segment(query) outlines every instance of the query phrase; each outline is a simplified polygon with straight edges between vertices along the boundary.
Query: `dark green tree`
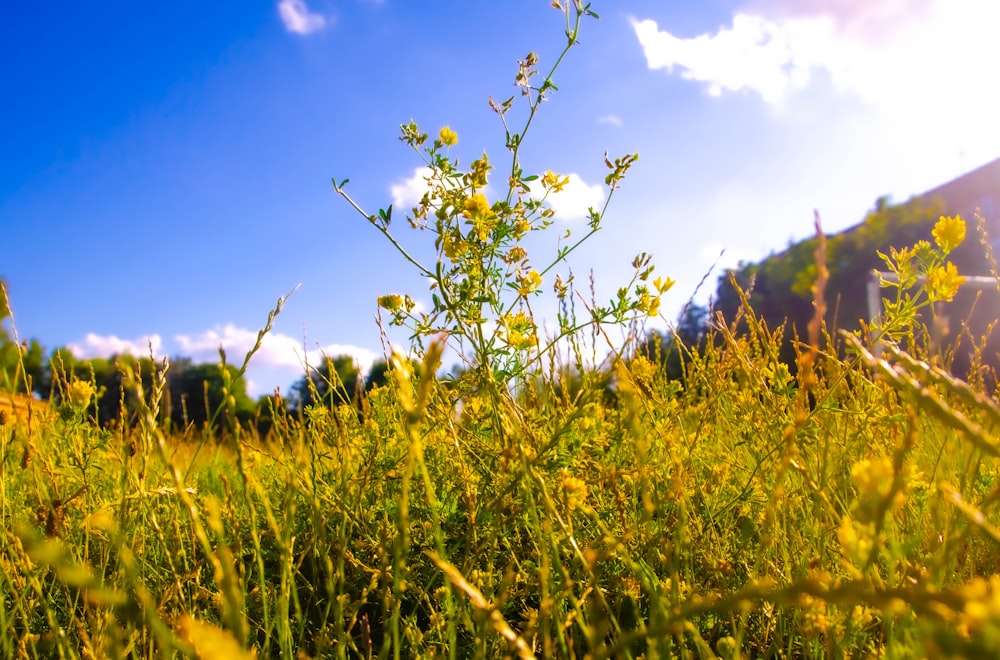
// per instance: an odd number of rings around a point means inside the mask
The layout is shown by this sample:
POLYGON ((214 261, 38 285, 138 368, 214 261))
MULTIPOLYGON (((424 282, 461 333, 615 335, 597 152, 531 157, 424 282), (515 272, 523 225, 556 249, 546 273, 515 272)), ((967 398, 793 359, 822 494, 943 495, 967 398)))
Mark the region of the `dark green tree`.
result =
POLYGON ((372 365, 365 380, 365 387, 366 391, 370 390, 376 387, 386 385, 389 375, 389 364, 384 360, 376 360, 372 365))
MULTIPOLYGON (((357 403, 364 382, 352 356, 343 355, 331 358, 325 358, 322 365, 312 369, 292 386, 292 396, 294 408, 301 411, 312 405, 319 403, 331 408, 341 404, 357 403)), ((381 377, 384 381, 385 374, 383 369, 381 377)))
POLYGON ((217 428, 224 428, 227 420, 231 417, 241 424, 249 423, 253 418, 256 406, 253 400, 247 394, 245 381, 239 377, 239 371, 235 366, 205 363, 195 365, 185 358, 175 358, 168 372, 168 387, 171 403, 171 419, 177 428, 186 428, 190 423, 200 429, 213 420, 217 428))
POLYGON ((691 303, 684 308, 675 327, 665 332, 652 331, 638 347, 638 353, 654 361, 658 360, 663 364, 667 377, 673 380, 682 380, 684 375, 684 363, 693 354, 702 350, 708 335, 708 308, 691 303))
POLYGON ((44 350, 39 342, 34 339, 26 340, 19 344, 15 341, 5 325, 11 315, 5 282, 0 278, 0 391, 21 393, 38 392, 44 381, 44 350))

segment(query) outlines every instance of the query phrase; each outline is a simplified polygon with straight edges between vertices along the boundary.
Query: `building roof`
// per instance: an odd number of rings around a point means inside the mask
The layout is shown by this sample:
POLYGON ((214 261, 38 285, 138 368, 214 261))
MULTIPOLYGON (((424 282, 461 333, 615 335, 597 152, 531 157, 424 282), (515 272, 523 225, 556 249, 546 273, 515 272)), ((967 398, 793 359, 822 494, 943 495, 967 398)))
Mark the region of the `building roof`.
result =
POLYGON ((928 201, 939 200, 943 203, 945 215, 960 215, 973 227, 975 222, 974 217, 977 208, 987 222, 986 228, 993 241, 1000 240, 1000 218, 997 213, 1000 209, 1000 158, 988 163, 920 195, 918 199, 928 201))

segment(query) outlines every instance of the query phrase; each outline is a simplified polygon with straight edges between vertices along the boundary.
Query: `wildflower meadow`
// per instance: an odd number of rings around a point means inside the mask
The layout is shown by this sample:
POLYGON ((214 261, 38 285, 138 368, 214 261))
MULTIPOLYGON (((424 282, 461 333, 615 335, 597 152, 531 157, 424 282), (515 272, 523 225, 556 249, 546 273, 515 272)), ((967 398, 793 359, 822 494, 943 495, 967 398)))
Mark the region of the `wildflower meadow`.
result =
MULTIPOLYGON (((826 241, 818 225, 811 296, 815 316, 804 333, 756 314, 747 289, 732 281, 742 305, 731 318, 716 313, 696 341, 648 342, 643 323, 657 316, 674 283, 645 252, 634 258, 632 277, 608 300, 596 300, 570 268, 575 249, 604 228, 638 154, 606 154, 606 203, 546 255, 531 237, 557 232, 547 197, 568 184, 563 174, 524 171, 520 159, 562 63, 598 15, 580 0, 552 2, 565 18, 564 50, 550 63, 530 52, 516 64, 514 97, 491 101, 507 152, 464 162, 460 130, 403 123, 400 139, 428 168, 427 191, 414 209, 369 209, 352 197, 348 179, 333 179, 334 192, 428 284, 425 304, 389 290, 376 301, 385 331, 408 331, 411 346, 390 351, 384 383, 355 393, 327 371, 325 387, 344 390, 344 397, 293 412, 273 397, 266 431, 236 415, 233 394, 256 348, 239 365, 220 364, 221 392, 211 424, 178 430, 166 405, 168 361, 146 374, 136 365, 121 366, 121 418, 100 424, 94 415, 98 386, 85 376, 55 366, 50 403, 0 407, 0 656, 34 658, 671 658, 997 657, 1000 653, 1000 408, 990 380, 949 371, 948 347, 930 338, 928 317, 947 305, 964 281, 948 255, 968 238, 964 219, 941 216, 930 239, 885 253, 884 315, 872 323, 827 325, 826 241), (782 360, 781 347, 791 339, 795 360, 782 360)), ((261 328, 262 338, 285 303, 280 299, 261 328)), ((980 375, 986 355, 973 356, 980 375)))

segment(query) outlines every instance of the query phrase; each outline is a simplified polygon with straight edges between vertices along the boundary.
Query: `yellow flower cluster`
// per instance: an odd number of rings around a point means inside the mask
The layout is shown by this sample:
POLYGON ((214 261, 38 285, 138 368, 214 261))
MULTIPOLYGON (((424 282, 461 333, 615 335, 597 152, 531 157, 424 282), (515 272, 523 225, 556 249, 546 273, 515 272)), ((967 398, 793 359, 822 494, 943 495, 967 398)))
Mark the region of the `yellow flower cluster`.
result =
POLYGON ((538 289, 542 283, 542 277, 534 268, 526 274, 518 274, 518 285, 517 292, 521 295, 529 295, 538 289))
POLYGON ((867 563, 873 548, 872 537, 872 531, 869 525, 865 525, 855 520, 850 515, 844 515, 837 530, 837 537, 846 557, 854 563, 859 565, 867 563))
POLYGON ((650 317, 654 317, 658 314, 661 302, 659 295, 653 296, 647 291, 643 291, 639 294, 639 298, 636 305, 637 310, 646 314, 650 317))
POLYGON ((488 172, 492 168, 485 154, 482 158, 471 162, 470 171, 465 175, 467 185, 473 188, 482 188, 486 186, 488 182, 488 172))
POLYGON ((96 392, 95 386, 90 381, 76 380, 69 385, 66 394, 67 400, 70 405, 77 408, 86 408, 90 403, 96 392))
POLYGON ((457 133, 448 126, 444 126, 439 133, 439 139, 444 146, 454 146, 458 141, 457 133))
POLYGON ((510 264, 517 263, 523 260, 527 257, 527 253, 525 249, 518 245, 514 245, 503 257, 504 262, 510 264))
POLYGON ((951 262, 947 262, 929 271, 927 275, 926 283, 928 299, 934 302, 938 301, 951 302, 966 278, 958 274, 957 267, 951 262))
POLYGON ((402 308, 403 304, 403 297, 398 294, 389 294, 378 297, 378 305, 390 312, 395 312, 402 308))
POLYGON ((671 289, 674 286, 675 282, 672 278, 668 277, 664 279, 664 278, 658 276, 658 277, 654 279, 654 286, 659 294, 665 293, 671 289))
MULTIPOLYGON (((864 459, 855 463, 852 467, 851 473, 857 487, 859 496, 868 500, 869 505, 874 501, 884 500, 892 491, 895 475, 895 471, 892 459, 885 457, 870 459, 864 459)), ((897 510, 906 503, 908 486, 905 486, 894 494, 891 504, 891 510, 897 510)), ((909 484, 911 475, 908 466, 903 466, 903 484, 909 484)))
POLYGON ((501 319, 506 341, 513 348, 519 350, 531 348, 537 344, 536 328, 532 319, 523 310, 512 314, 507 314, 501 319))
POLYGON ((550 169, 542 176, 541 181, 543 188, 551 192, 556 193, 562 192, 565 187, 569 182, 569 176, 563 176, 553 173, 550 169))
POLYGON ((477 193, 465 201, 463 213, 463 217, 468 218, 473 230, 480 241, 486 241, 496 223, 497 217, 493 212, 485 196, 481 193, 477 193))
POLYGON ((826 634, 831 629, 831 622, 827 613, 826 601, 804 593, 799 600, 802 607, 802 621, 801 628, 804 633, 808 635, 819 635, 826 634))
POLYGON ((568 509, 571 510, 578 508, 585 500, 587 496, 587 487, 586 482, 572 475, 569 470, 565 469, 560 470, 561 482, 561 486, 566 499, 568 509))
POLYGON ((465 254, 468 248, 467 244, 460 235, 457 236, 450 233, 444 233, 439 239, 442 250, 446 257, 454 262, 465 254))
POLYGON ((995 635, 1000 626, 1000 575, 995 574, 986 579, 977 576, 962 589, 967 599, 960 620, 959 630, 967 635, 976 634, 981 635, 987 629, 992 628, 995 635))
POLYGON ((964 241, 966 234, 966 227, 965 222, 957 215, 953 217, 947 216, 941 216, 932 231, 932 235, 936 243, 941 250, 946 255, 956 248, 964 241))
POLYGON ((890 492, 895 474, 892 461, 886 457, 873 459, 864 459, 855 463, 850 470, 860 495, 872 497, 884 497, 890 492))

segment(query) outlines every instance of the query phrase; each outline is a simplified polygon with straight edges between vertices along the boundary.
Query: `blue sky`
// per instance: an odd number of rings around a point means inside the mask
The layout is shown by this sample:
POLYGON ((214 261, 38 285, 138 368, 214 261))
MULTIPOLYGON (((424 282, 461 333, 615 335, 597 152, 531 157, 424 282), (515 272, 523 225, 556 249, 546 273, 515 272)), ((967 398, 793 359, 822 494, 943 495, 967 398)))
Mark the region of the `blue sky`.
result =
MULTIPOLYGON (((501 128, 485 101, 512 95, 516 61, 534 49, 544 71, 562 46, 562 15, 542 0, 487 2, 374 0, 178 1, 167 3, 15 3, 0 22, 0 274, 8 283, 18 334, 88 356, 147 351, 213 361, 221 343, 235 362, 250 345, 277 298, 300 284, 248 374, 254 395, 290 385, 302 372, 302 352, 352 353, 365 364, 383 353, 374 319, 377 295, 399 291, 426 300, 426 284, 331 190, 330 177, 351 178, 350 193, 367 208, 413 203, 420 161, 398 141, 398 126, 412 119, 430 133, 447 123, 460 135, 452 154, 467 162, 487 151, 495 162, 505 162, 501 128)), ((641 158, 613 202, 601 233, 571 260, 578 276, 593 268, 600 298, 609 295, 629 277, 631 260, 640 250, 653 253, 658 272, 679 282, 664 301, 663 326, 678 312, 723 248, 723 265, 759 259, 810 233, 815 208, 829 232, 857 223, 881 194, 901 201, 1000 156, 1000 101, 993 48, 1000 7, 994 0, 715 0, 699 2, 594 1, 600 20, 585 22, 581 40, 555 78, 560 90, 546 103, 524 151, 525 168, 574 175, 571 190, 555 200, 559 229, 583 227, 578 209, 602 201, 603 156, 638 152, 641 158)), ((428 238, 398 224, 402 239, 413 246, 428 238)), ((697 299, 715 290, 715 273, 697 299)))

